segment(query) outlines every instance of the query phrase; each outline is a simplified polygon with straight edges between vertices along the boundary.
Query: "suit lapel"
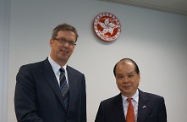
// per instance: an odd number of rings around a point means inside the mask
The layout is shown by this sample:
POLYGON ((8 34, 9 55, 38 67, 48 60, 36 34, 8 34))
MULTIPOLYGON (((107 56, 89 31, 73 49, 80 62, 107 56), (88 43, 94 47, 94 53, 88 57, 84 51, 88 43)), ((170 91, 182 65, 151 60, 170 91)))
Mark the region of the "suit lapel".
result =
POLYGON ((148 98, 145 93, 140 90, 139 91, 139 100, 138 111, 138 115, 137 122, 144 122, 145 117, 146 119, 146 114, 148 110, 148 98))
POLYGON ((114 102, 114 112, 116 119, 117 120, 119 120, 116 122, 125 122, 125 119, 123 109, 123 104, 121 94, 120 94, 116 96, 116 100, 114 102))
POLYGON ((54 92, 58 99, 62 105, 65 111, 65 109, 63 105, 63 101, 60 89, 55 75, 49 62, 47 58, 45 61, 44 59, 43 72, 43 76, 54 92))
POLYGON ((68 77, 69 89, 69 104, 68 108, 70 108, 67 110, 71 110, 71 104, 74 104, 72 102, 74 98, 75 97, 74 94, 74 93, 73 90, 74 92, 73 88, 76 88, 75 83, 77 79, 75 79, 77 78, 73 76, 74 74, 72 69, 70 68, 72 67, 67 66, 68 77), (74 97, 71 97, 73 96, 74 96, 74 97))

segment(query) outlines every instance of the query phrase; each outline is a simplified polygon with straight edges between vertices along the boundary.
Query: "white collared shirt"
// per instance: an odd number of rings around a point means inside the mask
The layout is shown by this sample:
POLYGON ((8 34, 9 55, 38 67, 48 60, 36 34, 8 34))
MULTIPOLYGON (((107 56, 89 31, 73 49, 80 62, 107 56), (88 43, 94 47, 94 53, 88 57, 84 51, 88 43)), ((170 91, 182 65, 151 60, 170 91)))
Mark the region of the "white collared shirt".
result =
MULTIPOLYGON (((139 93, 138 88, 136 92, 132 97, 133 99, 132 98, 132 103, 134 107, 135 117, 135 121, 137 121, 138 111, 138 105, 139 97, 139 93)), ((127 97, 123 95, 122 96, 123 105, 124 115, 126 119, 126 116, 129 102, 127 100, 128 97, 127 97)))
MULTIPOLYGON (((59 82, 60 73, 59 69, 62 67, 54 61, 49 54, 48 58, 49 62, 51 65, 54 73, 56 77, 57 81, 60 87, 60 80, 59 82)), ((68 76, 67 78, 68 74, 67 76, 67 70, 66 69, 67 65, 65 64, 63 67, 65 71, 65 76, 68 84, 68 76)))

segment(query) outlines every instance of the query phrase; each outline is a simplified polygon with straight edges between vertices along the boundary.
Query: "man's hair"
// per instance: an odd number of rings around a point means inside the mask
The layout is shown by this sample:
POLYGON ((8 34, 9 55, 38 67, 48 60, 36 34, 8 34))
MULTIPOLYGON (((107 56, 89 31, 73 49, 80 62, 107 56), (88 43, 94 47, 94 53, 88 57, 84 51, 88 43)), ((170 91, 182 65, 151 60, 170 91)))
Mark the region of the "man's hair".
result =
POLYGON ((116 63, 113 69, 114 76, 116 77, 116 69, 117 65, 121 62, 124 62, 125 64, 125 61, 129 61, 133 63, 135 67, 135 71, 138 75, 140 71, 138 66, 135 61, 129 58, 124 58, 122 59, 118 62, 116 63))
POLYGON ((59 31, 71 31, 75 33, 76 37, 76 42, 79 36, 77 32, 76 28, 71 25, 64 23, 62 24, 61 24, 55 27, 52 32, 52 39, 55 39, 59 31))

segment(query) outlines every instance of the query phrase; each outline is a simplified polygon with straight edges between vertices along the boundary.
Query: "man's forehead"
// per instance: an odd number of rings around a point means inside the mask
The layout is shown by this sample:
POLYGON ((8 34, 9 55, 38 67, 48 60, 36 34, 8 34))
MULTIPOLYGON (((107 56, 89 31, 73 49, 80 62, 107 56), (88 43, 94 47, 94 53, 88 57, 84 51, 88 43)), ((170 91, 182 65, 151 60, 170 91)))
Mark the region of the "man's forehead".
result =
POLYGON ((129 67, 127 66, 132 67, 134 68, 135 67, 133 63, 130 61, 122 61, 117 64, 117 68, 121 68, 125 66, 125 67, 129 67))

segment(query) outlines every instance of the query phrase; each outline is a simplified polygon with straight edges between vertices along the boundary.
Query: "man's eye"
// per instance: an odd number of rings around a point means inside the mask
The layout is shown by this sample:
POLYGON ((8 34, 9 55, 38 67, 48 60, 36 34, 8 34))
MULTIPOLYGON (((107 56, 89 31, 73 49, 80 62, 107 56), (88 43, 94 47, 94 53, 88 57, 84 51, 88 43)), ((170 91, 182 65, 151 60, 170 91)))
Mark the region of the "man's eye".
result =
POLYGON ((72 41, 68 41, 69 44, 74 45, 74 42, 72 41))
POLYGON ((67 41, 63 38, 59 41, 64 42, 65 42, 67 41))
POLYGON ((127 76, 129 77, 129 78, 134 76, 131 74, 127 76))
POLYGON ((124 77, 122 75, 118 75, 117 78, 119 78, 119 79, 124 77))

